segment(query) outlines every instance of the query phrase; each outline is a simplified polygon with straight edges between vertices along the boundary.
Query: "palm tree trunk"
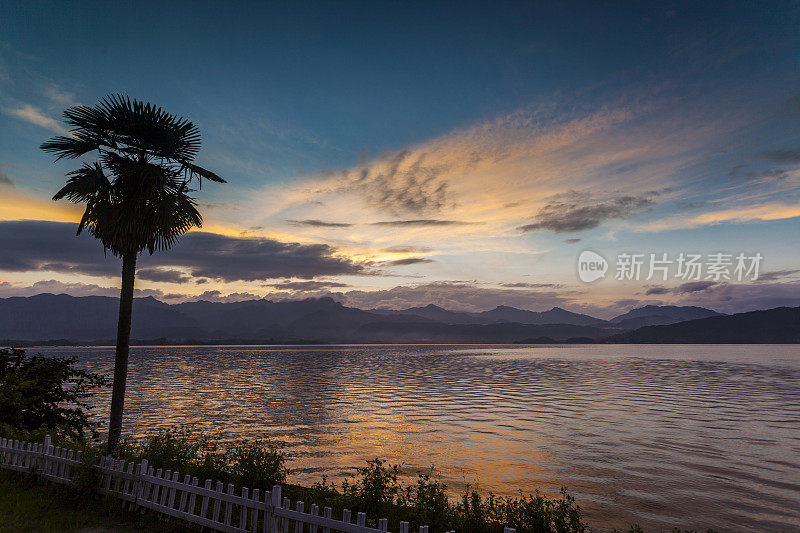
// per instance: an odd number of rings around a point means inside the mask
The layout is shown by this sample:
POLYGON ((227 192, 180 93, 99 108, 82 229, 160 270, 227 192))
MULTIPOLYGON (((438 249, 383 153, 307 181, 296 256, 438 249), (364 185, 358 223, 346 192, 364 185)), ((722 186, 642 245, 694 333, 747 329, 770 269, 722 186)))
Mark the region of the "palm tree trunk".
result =
POLYGON ((122 278, 117 337, 110 420, 108 442, 108 453, 117 457, 119 450, 125 394, 129 353, 133 298, 137 253, 136 251, 123 254, 122 278))

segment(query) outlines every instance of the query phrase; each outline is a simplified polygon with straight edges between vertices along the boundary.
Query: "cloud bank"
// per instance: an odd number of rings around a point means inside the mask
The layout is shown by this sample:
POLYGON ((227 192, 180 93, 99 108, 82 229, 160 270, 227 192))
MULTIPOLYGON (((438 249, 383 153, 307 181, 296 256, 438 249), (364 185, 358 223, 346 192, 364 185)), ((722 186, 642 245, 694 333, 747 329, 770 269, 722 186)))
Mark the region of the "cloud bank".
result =
MULTIPOLYGON (((336 250, 329 245, 289 243, 266 238, 235 237, 198 231, 185 234, 178 244, 167 253, 140 256, 140 275, 147 280, 178 283, 188 281, 189 277, 215 279, 225 281, 252 281, 291 277, 308 279, 324 275, 361 274, 366 270, 364 265, 338 255, 336 250)), ((108 253, 105 257, 98 242, 86 234, 75 238, 76 224, 39 221, 0 221, 0 246, 5 251, 0 256, 0 271, 11 272, 40 271, 66 272, 102 276, 119 276, 120 262, 108 253)))

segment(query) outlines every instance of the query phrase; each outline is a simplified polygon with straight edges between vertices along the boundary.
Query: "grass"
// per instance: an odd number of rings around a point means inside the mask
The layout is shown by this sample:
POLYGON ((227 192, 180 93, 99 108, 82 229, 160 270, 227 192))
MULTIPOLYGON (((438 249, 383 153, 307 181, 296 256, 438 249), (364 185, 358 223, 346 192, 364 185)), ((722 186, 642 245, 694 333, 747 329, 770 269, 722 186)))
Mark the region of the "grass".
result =
POLYGON ((97 496, 91 497, 79 494, 67 487, 48 484, 28 475, 2 470, 0 474, 0 532, 80 532, 85 533, 126 532, 145 532, 192 531, 179 524, 163 522, 153 515, 144 515, 126 510, 121 503, 97 496))

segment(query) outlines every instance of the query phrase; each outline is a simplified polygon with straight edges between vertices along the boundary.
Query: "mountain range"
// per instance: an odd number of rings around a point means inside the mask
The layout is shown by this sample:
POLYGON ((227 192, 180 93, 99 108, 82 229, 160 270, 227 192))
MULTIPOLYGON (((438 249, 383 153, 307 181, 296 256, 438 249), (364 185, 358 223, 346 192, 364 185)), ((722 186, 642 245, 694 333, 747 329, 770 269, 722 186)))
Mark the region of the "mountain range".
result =
MULTIPOLYGON (((329 297, 290 301, 253 300, 227 303, 202 301, 168 304, 148 296, 134 300, 132 339, 144 343, 460 343, 583 342, 800 342, 800 308, 780 308, 768 311, 727 315, 699 307, 657 306, 648 305, 605 320, 555 307, 547 311, 537 312, 504 306, 476 313, 446 310, 435 305, 399 310, 376 309, 364 310, 345 306, 329 297)), ((95 344, 113 344, 117 321, 118 299, 109 297, 41 294, 31 297, 0 298, 0 340, 0 344, 55 342, 95 344)))

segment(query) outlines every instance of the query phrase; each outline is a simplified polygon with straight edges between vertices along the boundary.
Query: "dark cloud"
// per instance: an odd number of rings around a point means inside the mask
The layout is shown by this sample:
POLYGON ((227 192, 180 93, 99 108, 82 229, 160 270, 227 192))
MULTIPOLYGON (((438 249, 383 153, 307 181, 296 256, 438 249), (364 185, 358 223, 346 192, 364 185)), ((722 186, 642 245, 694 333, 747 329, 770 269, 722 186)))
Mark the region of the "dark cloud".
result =
POLYGON ((280 282, 266 285, 282 290, 295 291, 313 291, 334 288, 342 288, 350 286, 346 283, 327 281, 290 281, 288 280, 280 282))
POLYGON ((14 188, 15 184, 13 180, 6 175, 1 169, 0 171, 0 187, 7 187, 14 188))
POLYGON ((719 282, 702 280, 700 281, 687 282, 674 287, 654 286, 648 288, 645 293, 647 295, 662 295, 666 294, 681 295, 700 292, 707 290, 719 284, 717 283, 719 282))
POLYGON ((759 179, 764 181, 775 180, 783 180, 787 178, 789 174, 787 170, 780 168, 771 168, 757 172, 750 170, 745 170, 746 165, 739 165, 734 167, 729 171, 728 176, 730 179, 743 178, 749 180, 759 179))
POLYGON ((705 291, 718 284, 718 282, 710 281, 695 281, 684 283, 672 289, 673 294, 683 294, 700 292, 705 291))
POLYGON ((558 288, 562 286, 560 284, 546 283, 537 283, 519 282, 514 283, 505 283, 501 284, 502 287, 511 288, 558 288))
POLYGON ((597 200, 584 193, 570 192, 552 197, 550 202, 539 210, 533 223, 517 228, 524 232, 547 230, 558 233, 575 232, 595 228, 607 220, 628 218, 641 209, 653 205, 653 197, 658 195, 654 192, 639 196, 620 196, 601 200, 597 200))
POLYGON ((340 223, 323 221, 314 219, 298 220, 290 220, 285 221, 291 224, 297 226, 324 227, 335 228, 339 228, 352 227, 354 224, 346 223, 340 223))
POLYGON ((647 289, 646 294, 647 295, 659 295, 666 294, 671 292, 671 289, 664 287, 656 286, 658 287, 652 287, 647 289))
POLYGON ((420 253, 429 252, 430 248, 423 247, 401 246, 394 246, 382 249, 383 252, 388 253, 399 253, 397 254, 406 253, 420 253))
POLYGON ((729 179, 734 179, 746 172, 744 169, 747 168, 747 165, 737 165, 733 167, 730 170, 727 175, 729 179))
POLYGON ((359 274, 364 270, 363 265, 335 255, 336 250, 327 244, 309 244, 287 243, 265 238, 240 238, 202 232, 191 232, 185 236, 175 248, 164 254, 160 261, 162 265, 180 266, 190 269, 193 276, 233 281, 252 281, 282 277, 292 277, 308 279, 322 275, 359 274))
MULTIPOLYGON (((287 243, 265 238, 233 237, 203 232, 190 232, 182 237, 173 249, 150 256, 145 254, 140 257, 141 268, 172 267, 186 269, 192 276, 229 281, 250 281, 289 277, 309 279, 321 275, 362 274, 365 266, 335 255, 336 249, 324 244, 309 244, 287 243)), ((75 239, 76 224, 36 221, 0 221, 0 246, 4 250, 0 257, 0 270, 13 272, 28 271, 55 271, 107 276, 119 276, 121 262, 110 254, 103 255, 100 243, 85 234, 75 239)))
POLYGON ((137 277, 145 280, 157 282, 185 283, 191 280, 192 278, 179 270, 169 269, 146 268, 137 270, 137 277))
POLYGON ((0 226, 0 271, 12 272, 35 271, 48 271, 71 272, 102 276, 119 276, 121 272, 121 262, 109 253, 104 255, 102 245, 86 233, 76 237, 77 224, 40 221, 1 221, 0 226))
POLYGON ((383 226, 396 226, 400 227, 405 226, 443 226, 464 225, 473 224, 469 222, 451 220, 429 219, 415 219, 413 220, 381 221, 372 223, 372 225, 383 226))
POLYGON ((385 263, 386 265, 397 266, 411 265, 415 264, 430 263, 434 261, 426 258, 416 257, 410 257, 401 259, 389 261, 385 263))
POLYGON ((791 269, 787 270, 784 270, 768 272, 760 274, 757 280, 763 282, 766 281, 773 281, 790 277, 800 274, 800 269, 791 269))
POLYGON ((564 242, 568 244, 574 244, 579 242, 582 240, 579 238, 568 238, 570 239, 565 239, 564 242))
POLYGON ((794 149, 780 149, 763 151, 758 154, 761 157, 770 161, 781 163, 800 163, 800 148, 794 149))
POLYGON ((413 154, 407 150, 386 157, 372 168, 362 168, 354 183, 354 187, 365 195, 369 203, 396 213, 403 212, 421 213, 438 211, 448 204, 448 183, 440 177, 449 169, 446 165, 434 165, 426 162, 427 154, 413 154))

